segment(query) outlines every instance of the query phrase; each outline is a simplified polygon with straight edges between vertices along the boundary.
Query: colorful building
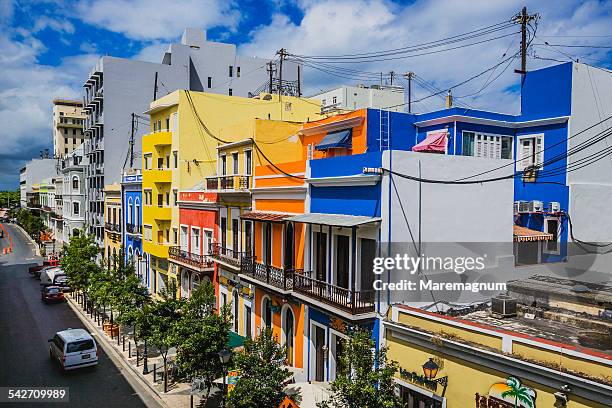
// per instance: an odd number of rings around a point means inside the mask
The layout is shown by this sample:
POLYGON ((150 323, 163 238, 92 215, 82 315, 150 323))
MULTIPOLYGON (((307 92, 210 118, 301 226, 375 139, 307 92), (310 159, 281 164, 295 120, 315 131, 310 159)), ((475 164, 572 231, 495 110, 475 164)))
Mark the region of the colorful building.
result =
POLYGON ((104 237, 105 259, 109 266, 116 265, 122 255, 122 205, 121 186, 118 184, 111 184, 105 186, 104 212, 105 216, 104 233, 104 237))
POLYGON ((148 266, 148 256, 142 252, 142 188, 141 190, 142 176, 139 170, 135 170, 124 174, 121 185, 122 197, 122 209, 124 216, 122 220, 123 241, 124 249, 124 258, 126 262, 133 261, 135 268, 135 273, 148 288, 150 283, 148 266))
POLYGON ((251 120, 258 118, 273 120, 301 122, 317 119, 320 115, 320 105, 316 102, 301 98, 264 94, 259 98, 245 98, 184 91, 176 91, 157 100, 151 104, 151 133, 143 137, 143 229, 144 238, 143 249, 150 257, 155 293, 170 279, 178 283, 178 276, 168 269, 168 255, 170 246, 179 246, 179 209, 177 205, 179 191, 192 189, 201 184, 206 177, 217 174, 217 145, 238 141, 253 136, 252 130, 255 126, 251 120), (245 124, 240 133, 240 124, 245 124))

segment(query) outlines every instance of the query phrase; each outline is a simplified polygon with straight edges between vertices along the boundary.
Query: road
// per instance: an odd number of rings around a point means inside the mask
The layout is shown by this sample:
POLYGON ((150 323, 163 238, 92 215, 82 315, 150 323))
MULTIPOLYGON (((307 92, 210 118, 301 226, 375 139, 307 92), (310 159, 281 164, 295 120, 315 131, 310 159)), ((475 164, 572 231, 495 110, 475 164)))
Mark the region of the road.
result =
MULTIPOLYGON (((47 340, 60 330, 68 328, 83 328, 84 326, 66 303, 47 305, 40 301, 39 282, 29 276, 27 272, 28 267, 39 259, 34 252, 34 247, 16 226, 9 224, 3 224, 13 239, 13 254, 0 255, 0 387, 13 386, 69 387, 70 402, 53 404, 13 404, 18 407, 32 406, 39 408, 43 406, 74 407, 144 407, 145 405, 123 376, 121 372, 101 349, 98 366, 63 373, 49 358, 47 340)), ((7 239, 3 237, 0 241, 0 248, 8 245, 7 239)), ((0 404, 3 408, 9 404, 0 404)))

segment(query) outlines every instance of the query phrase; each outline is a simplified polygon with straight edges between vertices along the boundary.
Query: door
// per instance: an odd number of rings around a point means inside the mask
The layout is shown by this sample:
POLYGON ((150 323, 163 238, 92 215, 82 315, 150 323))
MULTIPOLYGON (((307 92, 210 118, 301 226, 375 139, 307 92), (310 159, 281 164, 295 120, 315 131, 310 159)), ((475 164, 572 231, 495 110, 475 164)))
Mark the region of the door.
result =
POLYGON ((252 222, 250 221, 245 221, 244 226, 245 229, 244 234, 245 243, 244 248, 246 255, 248 256, 252 255, 252 222))
POLYGON ((285 229, 285 238, 284 242, 285 246, 284 251, 284 267, 287 271, 294 268, 294 226, 292 222, 287 222, 285 229))
MULTIPOLYGON (((371 239, 365 239, 361 239, 360 266, 360 289, 363 291, 373 291, 374 276, 373 269, 373 265, 376 252, 376 241, 371 239)), ((368 302, 373 302, 374 292, 367 292, 368 296, 362 300, 368 302)))
POLYGON ((221 217, 220 227, 221 231, 221 251, 220 249, 221 254, 225 255, 226 242, 227 238, 227 218, 225 217, 221 217))
POLYGON ((325 330, 319 326, 313 325, 314 331, 315 362, 315 381, 321 382, 325 380, 324 377, 324 362, 325 330))
POLYGON ((271 234, 272 236, 271 227, 271 223, 265 223, 264 226, 264 259, 264 264, 269 265, 270 265, 271 261, 271 257, 272 255, 271 253, 272 249, 271 234))
POLYGON ((234 252, 234 256, 237 256, 238 251, 239 247, 239 223, 238 219, 232 219, 232 248, 234 252))
POLYGON ((346 289, 350 288, 349 287, 349 258, 350 254, 349 247, 349 243, 350 237, 342 235, 338 235, 336 242, 336 285, 346 289))
POLYGON ((286 357, 286 362, 288 366, 293 366, 294 362, 293 358, 294 350, 294 317, 291 308, 287 308, 286 310, 284 326, 285 337, 286 357))
POLYGON ((250 338, 252 337, 251 326, 251 307, 249 306, 245 306, 245 312, 244 310, 245 316, 245 336, 246 338, 250 338))
POLYGON ((327 234, 322 232, 315 232, 314 235, 315 260, 316 275, 316 279, 325 283, 326 279, 327 259, 327 234))

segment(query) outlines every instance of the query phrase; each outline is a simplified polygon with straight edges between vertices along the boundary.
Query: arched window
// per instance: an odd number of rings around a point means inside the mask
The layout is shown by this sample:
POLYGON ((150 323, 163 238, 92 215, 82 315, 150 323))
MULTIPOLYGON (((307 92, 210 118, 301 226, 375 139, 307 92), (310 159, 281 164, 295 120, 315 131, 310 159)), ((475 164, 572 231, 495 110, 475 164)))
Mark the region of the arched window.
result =
POLYGON ((294 362, 293 353, 294 355, 294 337, 295 329, 294 327, 295 321, 292 309, 289 305, 284 305, 283 309, 281 313, 282 323, 282 345, 284 345, 286 350, 286 361, 288 365, 292 366, 294 362))
POLYGON ((265 296, 262 301, 262 316, 261 314, 262 320, 263 320, 262 325, 268 328, 272 328, 272 314, 271 301, 269 297, 265 296))
POLYGON ((133 223, 136 226, 140 225, 140 201, 137 197, 135 200, 135 207, 133 223))
POLYGON ((129 262, 133 263, 134 261, 133 253, 133 249, 131 245, 128 248, 128 259, 127 257, 128 262, 129 262))
POLYGON ((233 326, 234 324, 233 331, 237 333, 238 333, 239 327, 239 300, 238 291, 234 289, 234 290, 232 294, 232 300, 233 306, 232 304, 233 312, 233 326))
POLYGON ((193 294, 193 291, 197 290, 201 283, 201 279, 199 275, 197 274, 192 274, 191 291, 193 294))
POLYGON ((129 196, 128 200, 127 223, 130 224, 134 224, 133 219, 133 214, 132 207, 133 209, 132 198, 130 197, 129 196))
POLYGON ((72 188, 74 192, 78 192, 79 190, 79 181, 78 176, 73 176, 72 179, 72 188))

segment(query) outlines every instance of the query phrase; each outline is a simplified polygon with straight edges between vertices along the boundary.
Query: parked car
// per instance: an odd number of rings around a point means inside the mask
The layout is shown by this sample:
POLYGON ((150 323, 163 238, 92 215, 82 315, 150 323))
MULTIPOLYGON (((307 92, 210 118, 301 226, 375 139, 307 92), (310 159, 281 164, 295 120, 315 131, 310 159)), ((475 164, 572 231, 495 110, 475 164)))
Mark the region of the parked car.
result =
POLYGON ((60 366, 64 370, 69 370, 84 367, 93 366, 98 364, 98 350, 96 342, 90 334, 84 329, 72 329, 70 328, 56 333, 53 338, 48 340, 49 344, 49 354, 51 359, 56 359, 60 366))
POLYGON ((40 278, 41 272, 43 269, 47 269, 51 267, 58 267, 59 265, 59 260, 57 259, 48 259, 43 261, 42 265, 39 265, 33 266, 28 269, 28 273, 33 277, 40 278))
POLYGON ((61 287, 64 292, 70 289, 67 284, 67 279, 66 275, 61 268, 57 267, 52 268, 48 269, 42 271, 40 279, 40 283, 41 287, 52 286, 57 286, 61 287))
POLYGON ((49 286, 41 288, 41 300, 44 302, 62 302, 65 300, 63 291, 61 287, 57 286, 49 286))

